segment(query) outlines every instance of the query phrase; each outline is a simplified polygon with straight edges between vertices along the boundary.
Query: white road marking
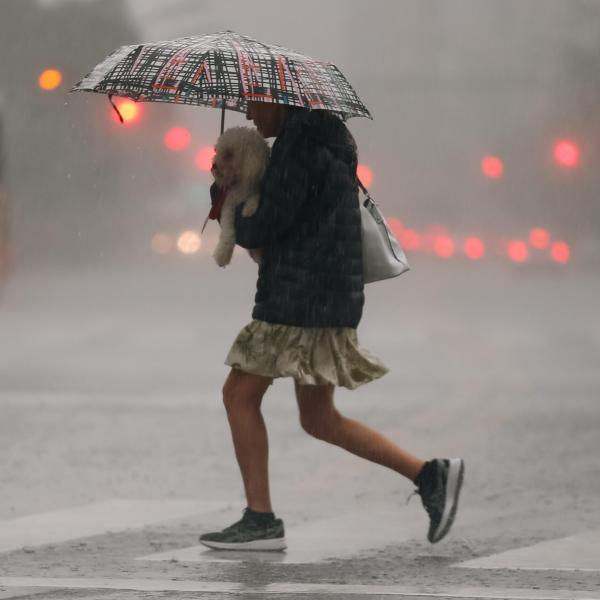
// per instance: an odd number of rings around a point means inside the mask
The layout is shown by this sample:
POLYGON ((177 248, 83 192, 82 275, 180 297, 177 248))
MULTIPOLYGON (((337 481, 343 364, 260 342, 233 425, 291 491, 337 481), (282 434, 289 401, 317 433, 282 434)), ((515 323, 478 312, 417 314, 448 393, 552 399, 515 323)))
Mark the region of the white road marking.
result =
POLYGON ((575 570, 600 572, 600 530, 596 530, 558 539, 550 540, 526 547, 519 548, 453 565, 454 567, 469 568, 498 569, 547 570, 563 570, 570 571, 575 570))
POLYGON ((331 558, 338 558, 356 556, 363 552, 424 537, 427 526, 427 518, 422 509, 416 504, 412 507, 403 507, 396 510, 385 510, 361 511, 285 528, 287 548, 284 552, 264 551, 218 551, 199 545, 139 557, 135 560, 154 561, 205 562, 229 562, 244 561, 252 558, 267 562, 294 564, 316 563, 331 558))
POLYGON ((6 552, 23 548, 65 541, 117 531, 144 527, 151 524, 216 510, 219 504, 194 501, 170 500, 125 500, 116 499, 108 501, 15 518, 8 520, 0 521, 0 552, 6 552))
POLYGON ((500 589, 476 587, 449 586, 441 588, 403 585, 359 585, 337 584, 283 583, 273 583, 260 586, 254 586, 233 582, 207 582, 187 580, 81 578, 46 578, 0 577, 0 587, 36 587, 70 589, 101 589, 147 591, 152 592, 191 592, 269 595, 267 594, 328 594, 390 596, 414 596, 428 598, 470 598, 516 600, 600 600, 598 593, 584 591, 521 589, 500 589))

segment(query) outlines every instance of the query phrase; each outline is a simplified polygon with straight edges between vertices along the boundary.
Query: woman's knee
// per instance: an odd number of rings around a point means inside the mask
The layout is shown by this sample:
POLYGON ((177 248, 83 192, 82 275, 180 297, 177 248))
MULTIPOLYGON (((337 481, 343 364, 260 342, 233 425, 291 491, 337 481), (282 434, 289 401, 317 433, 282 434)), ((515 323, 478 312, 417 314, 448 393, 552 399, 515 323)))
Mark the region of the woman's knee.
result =
POLYGON ((247 409, 258 410, 266 390, 271 383, 273 379, 244 372, 238 369, 232 369, 223 386, 222 390, 223 400, 225 407, 228 412, 234 410, 247 409))
POLYGON ((330 441, 335 437, 335 433, 341 419, 341 415, 337 410, 333 401, 333 386, 304 386, 296 384, 296 394, 299 411, 300 423, 304 431, 312 436, 323 440, 330 441))
POLYGON ((331 433, 339 421, 340 415, 335 407, 333 398, 335 389, 335 385, 309 385, 301 384, 296 380, 294 380, 296 398, 298 406, 300 423, 304 431, 317 438, 324 439, 331 437, 331 433))
POLYGON ((334 407, 330 410, 322 411, 300 412, 300 423, 304 431, 315 438, 325 441, 333 441, 336 437, 336 432, 341 419, 341 415, 334 407))

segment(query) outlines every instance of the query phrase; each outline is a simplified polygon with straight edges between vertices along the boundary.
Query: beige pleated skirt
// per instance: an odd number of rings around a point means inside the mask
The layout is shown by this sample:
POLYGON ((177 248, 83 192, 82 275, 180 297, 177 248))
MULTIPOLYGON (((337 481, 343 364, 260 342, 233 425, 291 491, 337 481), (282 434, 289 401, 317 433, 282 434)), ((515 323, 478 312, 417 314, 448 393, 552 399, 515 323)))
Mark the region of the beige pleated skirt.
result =
POLYGON ((292 377, 301 384, 321 385, 329 383, 352 389, 381 377, 389 371, 382 361, 359 345, 356 328, 347 327, 307 328, 271 323, 254 319, 239 332, 225 360, 225 364, 246 372, 274 378, 283 377, 292 377))

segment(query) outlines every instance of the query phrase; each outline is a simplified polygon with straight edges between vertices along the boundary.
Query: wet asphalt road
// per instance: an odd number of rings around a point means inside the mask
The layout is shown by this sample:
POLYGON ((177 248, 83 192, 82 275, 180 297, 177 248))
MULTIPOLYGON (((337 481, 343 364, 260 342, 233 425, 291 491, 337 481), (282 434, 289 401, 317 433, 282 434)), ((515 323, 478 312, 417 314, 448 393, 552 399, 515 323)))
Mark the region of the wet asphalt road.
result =
POLYGON ((409 597, 411 588, 463 597, 517 597, 501 590, 526 589, 532 594, 591 592, 587 597, 600 598, 600 570, 557 570, 551 567, 533 569, 455 567, 464 561, 600 529, 600 327, 596 307, 600 284, 597 272, 576 268, 519 268, 508 265, 450 264, 415 257, 412 271, 396 280, 367 286, 366 307, 358 332, 361 343, 391 367, 386 377, 356 390, 336 389, 337 406, 344 414, 366 422, 418 456, 464 456, 468 468, 458 517, 450 536, 433 547, 426 540, 426 517, 417 495, 406 505, 412 486, 396 474, 307 436, 299 426, 291 380, 276 380, 265 396, 263 408, 269 431, 271 489, 275 511, 290 532, 314 531, 314 536, 299 537, 295 551, 305 562, 288 562, 272 555, 222 557, 206 552, 193 561, 138 559, 194 546, 199 532, 222 527, 239 517, 245 501, 219 391, 229 369, 222 362, 237 331, 250 320, 256 269, 250 258, 237 250, 233 265, 221 271, 208 258, 18 274, 4 290, 0 311, 0 518, 3 524, 18 518, 120 499, 212 503, 213 509, 128 530, 109 531, 50 544, 27 546, 0 553, 0 599, 34 594, 39 598, 229 598, 231 593, 268 598, 409 597), (172 591, 135 591, 5 586, 8 577, 155 580, 175 581, 172 591), (366 588, 277 588, 278 583, 355 584, 366 588), (203 590, 177 591, 176 582, 208 582, 203 590), (230 588, 209 587, 210 582, 231 583, 230 588))

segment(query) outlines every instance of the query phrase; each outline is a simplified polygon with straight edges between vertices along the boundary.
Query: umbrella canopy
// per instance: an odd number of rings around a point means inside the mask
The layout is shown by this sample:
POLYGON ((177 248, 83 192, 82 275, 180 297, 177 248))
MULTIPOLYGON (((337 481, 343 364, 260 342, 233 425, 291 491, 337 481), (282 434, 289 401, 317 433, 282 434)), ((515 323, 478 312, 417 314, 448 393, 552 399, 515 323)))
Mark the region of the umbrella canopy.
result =
POLYGON ((69 91, 88 91, 128 97, 136 101, 170 102, 178 104, 200 105, 218 108, 246 113, 248 101, 269 102, 330 111, 339 115, 344 121, 353 116, 373 117, 339 69, 332 63, 318 61, 282 46, 265 44, 228 30, 213 34, 179 38, 174 40, 119 47, 69 91))

